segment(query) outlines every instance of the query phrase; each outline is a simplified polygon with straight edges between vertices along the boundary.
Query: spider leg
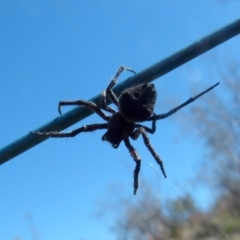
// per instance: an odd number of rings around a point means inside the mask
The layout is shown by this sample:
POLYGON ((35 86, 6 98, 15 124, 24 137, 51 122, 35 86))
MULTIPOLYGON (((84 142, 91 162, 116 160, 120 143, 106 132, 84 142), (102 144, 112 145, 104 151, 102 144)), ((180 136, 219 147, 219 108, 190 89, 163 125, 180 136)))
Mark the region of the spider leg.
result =
MULTIPOLYGON (((144 128, 145 131, 149 133, 154 134, 156 130, 156 120, 153 120, 152 123, 152 128, 150 128, 146 126, 139 124, 134 125, 138 128, 144 128)), ((141 133, 140 131, 135 131, 131 137, 132 139, 136 140, 139 136, 141 133)))
POLYGON ((113 103, 117 106, 118 106, 118 100, 116 96, 112 90, 113 87, 116 83, 118 78, 123 71, 129 71, 135 73, 135 71, 127 67, 123 66, 121 66, 118 70, 114 77, 111 81, 106 90, 107 93, 113 103))
MULTIPOLYGON (((146 130, 146 128, 144 125, 143 127, 137 128, 134 132, 131 137, 135 140, 137 136, 138 137, 141 134, 143 138, 144 143, 148 149, 151 153, 154 158, 159 165, 163 174, 166 179, 167 177, 164 169, 163 162, 152 146, 145 130, 146 130)), ((152 124, 154 125, 156 123, 154 123, 155 121, 154 120, 152 124)))
POLYGON ((91 110, 96 113, 105 120, 108 121, 110 117, 108 116, 103 112, 101 110, 96 104, 90 101, 78 100, 76 101, 60 101, 58 106, 58 110, 61 115, 61 106, 72 105, 76 105, 81 106, 81 105, 85 106, 91 110))
POLYGON ((136 166, 134 172, 134 196, 136 193, 139 185, 138 182, 138 176, 140 171, 141 163, 141 159, 140 157, 134 148, 131 144, 129 140, 129 138, 125 138, 127 139, 124 139, 124 142, 132 157, 136 163, 136 166))
POLYGON ((97 124, 85 125, 77 129, 72 131, 73 132, 30 132, 32 133, 41 136, 56 138, 73 137, 74 137, 78 134, 82 132, 89 132, 101 129, 107 129, 108 122, 103 124, 97 124))
POLYGON ((168 112, 163 114, 155 115, 153 116, 149 119, 146 121, 157 120, 158 120, 166 118, 178 111, 180 109, 191 103, 206 93, 211 90, 219 84, 219 82, 217 83, 211 87, 206 90, 195 96, 190 98, 186 101, 180 105, 174 108, 168 112))
POLYGON ((102 99, 101 97, 102 108, 107 111, 113 114, 114 114, 117 112, 109 106, 107 105, 106 96, 106 91, 103 91, 102 96, 101 94, 102 99))

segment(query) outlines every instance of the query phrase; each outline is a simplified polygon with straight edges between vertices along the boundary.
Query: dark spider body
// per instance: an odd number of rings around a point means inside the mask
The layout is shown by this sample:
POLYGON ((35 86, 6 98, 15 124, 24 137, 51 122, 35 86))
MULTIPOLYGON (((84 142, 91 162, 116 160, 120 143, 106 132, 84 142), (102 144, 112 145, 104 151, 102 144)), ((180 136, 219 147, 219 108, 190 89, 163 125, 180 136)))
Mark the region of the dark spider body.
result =
POLYGON ((116 113, 109 119, 107 127, 107 132, 103 135, 102 140, 110 142, 114 148, 118 148, 118 147, 122 140, 130 136, 133 132, 135 128, 135 124, 134 122, 130 122, 124 119, 119 112, 117 113, 116 113))
POLYGON ((153 134, 156 129, 156 121, 162 119, 166 118, 185 106, 192 102, 218 85, 219 83, 216 84, 194 97, 190 98, 182 104, 166 113, 155 115, 154 111, 157 95, 154 84, 145 83, 134 86, 124 90, 120 95, 118 99, 112 89, 121 73, 125 70, 135 73, 134 71, 129 68, 121 66, 107 88, 102 94, 102 104, 101 108, 94 103, 89 101, 80 100, 74 101, 60 101, 58 108, 60 115, 61 113, 61 106, 72 105, 81 105, 85 106, 97 114, 108 123, 103 123, 86 125, 67 133, 63 132, 33 132, 33 133, 41 136, 58 138, 67 137, 73 137, 82 132, 89 132, 101 129, 107 129, 106 133, 103 135, 102 140, 110 142, 114 148, 118 148, 119 145, 123 140, 125 144, 136 164, 134 172, 134 194, 136 194, 138 187, 138 175, 140 171, 141 163, 141 159, 140 157, 130 142, 129 137, 135 140, 141 135, 142 135, 144 143, 160 167, 165 179, 166 175, 162 161, 152 146, 147 135, 147 132, 153 134), (117 106, 118 112, 107 105, 106 97, 108 97, 117 106), (150 128, 142 125, 137 122, 152 121, 152 127, 150 128), (112 114, 112 116, 107 115, 101 110, 102 109, 112 114))
POLYGON ((153 114, 155 104, 157 95, 154 84, 150 84, 144 83, 145 84, 140 84, 125 90, 121 93, 118 99, 118 108, 119 112, 113 114, 110 118, 108 122, 108 128, 107 132, 103 135, 102 140, 105 140, 111 143, 114 148, 117 148, 122 140, 132 135, 136 126, 135 122, 140 122, 147 121, 153 114))
POLYGON ((133 87, 127 89, 123 91, 119 97, 118 102, 119 100, 119 104, 118 108, 120 113, 123 118, 130 122, 142 122, 146 121, 152 116, 156 102, 157 94, 154 84, 153 84, 143 83, 145 84, 140 84, 133 87))

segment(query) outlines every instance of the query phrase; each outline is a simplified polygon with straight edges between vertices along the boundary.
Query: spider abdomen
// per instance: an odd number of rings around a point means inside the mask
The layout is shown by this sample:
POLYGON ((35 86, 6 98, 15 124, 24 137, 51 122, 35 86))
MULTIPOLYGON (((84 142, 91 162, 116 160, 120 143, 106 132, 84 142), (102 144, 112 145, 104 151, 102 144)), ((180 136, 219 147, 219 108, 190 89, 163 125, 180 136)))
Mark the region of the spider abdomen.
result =
POLYGON ((153 84, 143 83, 145 84, 140 84, 127 89, 122 92, 119 98, 119 111, 122 117, 128 121, 133 122, 142 122, 147 120, 152 116, 154 109, 156 101, 157 95, 156 90, 154 84, 153 84))

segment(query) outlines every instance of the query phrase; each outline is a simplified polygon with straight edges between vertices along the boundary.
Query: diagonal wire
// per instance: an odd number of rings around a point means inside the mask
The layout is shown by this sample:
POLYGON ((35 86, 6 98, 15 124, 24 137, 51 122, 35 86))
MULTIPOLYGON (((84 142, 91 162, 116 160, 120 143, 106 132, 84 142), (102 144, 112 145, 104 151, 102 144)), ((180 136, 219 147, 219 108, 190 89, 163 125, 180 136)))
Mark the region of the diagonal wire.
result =
MULTIPOLYGON (((114 92, 118 95, 125 89, 133 85, 145 82, 150 82, 171 71, 176 68, 200 55, 222 43, 230 39, 240 33, 240 19, 237 19, 236 21, 205 37, 187 47, 172 55, 143 70, 137 74, 116 85, 114 88, 114 92)), ((34 130, 35 131, 45 132, 52 131, 61 131, 76 123, 92 114, 92 112, 85 107, 75 107, 75 108, 34 130)), ((0 164, 2 164, 40 143, 46 140, 47 138, 43 139, 42 137, 29 133, 11 143, 0 150, 0 164)), ((100 94, 89 100, 95 102, 98 106, 100 103, 100 94)))

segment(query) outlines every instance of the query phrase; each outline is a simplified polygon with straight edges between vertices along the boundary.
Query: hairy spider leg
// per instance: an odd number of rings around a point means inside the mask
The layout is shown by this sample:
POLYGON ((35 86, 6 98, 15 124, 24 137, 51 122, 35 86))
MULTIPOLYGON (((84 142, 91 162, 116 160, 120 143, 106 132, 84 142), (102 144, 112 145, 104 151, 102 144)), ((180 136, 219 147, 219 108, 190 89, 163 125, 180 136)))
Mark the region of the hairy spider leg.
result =
POLYGON ((153 156, 154 158, 160 166, 162 172, 165 178, 167 178, 166 174, 164 169, 163 162, 160 158, 158 154, 156 152, 152 146, 145 130, 143 129, 145 128, 139 128, 142 133, 142 135, 144 142, 146 146, 149 150, 153 156))
POLYGON ((79 128, 74 130, 71 132, 31 132, 34 134, 41 136, 56 138, 73 137, 74 137, 78 134, 84 132, 89 132, 102 129, 107 129, 108 125, 108 123, 103 123, 105 124, 97 124, 85 125, 79 128))
POLYGON ((139 185, 138 182, 138 176, 140 171, 141 163, 141 159, 140 157, 134 148, 131 144, 129 140, 129 138, 125 138, 127 139, 124 139, 124 142, 132 157, 136 163, 136 166, 134 172, 134 194, 135 196, 139 185))
MULTIPOLYGON (((152 123, 152 128, 150 128, 146 126, 139 124, 135 124, 136 129, 137 128, 141 128, 140 127, 144 128, 146 132, 153 134, 155 133, 156 129, 156 120, 153 120, 152 123)), ((135 140, 138 138, 141 133, 140 131, 136 131, 132 134, 131 138, 135 140)))
POLYGON ((155 115, 153 116, 149 119, 146 121, 158 120, 166 118, 175 113, 180 109, 191 103, 206 93, 211 90, 218 85, 219 85, 219 82, 217 83, 206 90, 195 96, 190 98, 186 101, 180 105, 174 108, 168 112, 163 114, 155 115))
POLYGON ((104 110, 109 112, 113 114, 117 113, 116 112, 114 109, 107 105, 106 96, 106 91, 103 91, 101 95, 101 99, 102 109, 104 109, 104 110))
POLYGON ((156 121, 153 121, 152 124, 152 129, 142 125, 138 124, 137 125, 138 128, 135 130, 131 136, 132 139, 136 140, 140 135, 141 134, 143 138, 144 143, 145 145, 151 153, 154 158, 160 167, 163 174, 165 178, 167 178, 163 164, 163 162, 152 146, 146 132, 148 132, 152 134, 155 132, 156 128, 156 121))
MULTIPOLYGON (((86 125, 79 128, 70 132, 64 133, 66 132, 31 132, 34 134, 42 136, 57 138, 66 137, 73 137, 82 132, 88 132, 97 130, 102 129, 107 129, 108 127, 108 123, 103 123, 105 124, 96 124, 86 125)), ((60 107, 66 105, 83 105, 87 107, 94 112, 95 112, 101 117, 108 122, 110 118, 109 116, 108 116, 103 112, 101 110, 95 103, 89 101, 79 100, 77 101, 60 101, 59 104, 58 109, 60 114, 61 114, 60 107)))
POLYGON ((112 90, 113 87, 116 83, 118 78, 123 71, 129 71, 134 73, 135 74, 136 72, 130 68, 124 66, 120 66, 120 67, 114 77, 111 81, 106 90, 107 94, 110 98, 113 103, 117 106, 118 106, 118 100, 116 96, 112 90))
POLYGON ((96 113, 105 120, 108 121, 109 121, 110 117, 108 116, 103 112, 101 110, 96 104, 90 101, 79 100, 75 101, 60 101, 58 106, 58 110, 61 115, 61 106, 72 105, 79 105, 77 106, 81 105, 85 106, 91 110, 96 113))

